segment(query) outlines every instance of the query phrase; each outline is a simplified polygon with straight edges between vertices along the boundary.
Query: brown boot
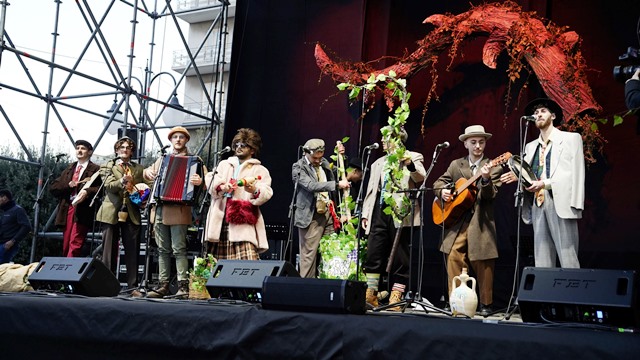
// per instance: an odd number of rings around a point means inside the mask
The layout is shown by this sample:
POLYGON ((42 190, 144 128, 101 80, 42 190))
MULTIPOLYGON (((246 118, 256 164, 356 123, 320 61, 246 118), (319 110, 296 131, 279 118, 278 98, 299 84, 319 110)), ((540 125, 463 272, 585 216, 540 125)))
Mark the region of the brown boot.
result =
MULTIPOLYGON (((403 300, 403 293, 397 290, 392 290, 390 296, 389 300, 389 304, 394 304, 399 302, 403 300)), ((393 307, 387 308, 388 311, 394 311, 398 312, 402 310, 401 306, 397 306, 393 307)))
POLYGON ((163 282, 156 288, 152 290, 147 294, 147 298, 163 298, 166 296, 171 295, 168 282, 163 282))
POLYGON ((188 280, 178 281, 179 287, 179 288, 175 295, 177 297, 187 299, 189 296, 189 282, 188 280))
POLYGON ((371 288, 367 288, 366 291, 366 299, 367 307, 372 309, 378 307, 379 305, 377 293, 377 291, 371 288))

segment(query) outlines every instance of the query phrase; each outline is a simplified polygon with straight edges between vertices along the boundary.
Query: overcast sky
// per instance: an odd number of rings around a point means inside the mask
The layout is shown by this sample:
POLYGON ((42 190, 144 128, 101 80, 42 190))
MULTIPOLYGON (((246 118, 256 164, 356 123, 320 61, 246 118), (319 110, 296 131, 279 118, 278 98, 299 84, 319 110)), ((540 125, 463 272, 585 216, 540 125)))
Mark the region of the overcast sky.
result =
MULTIPOLYGON (((50 60, 53 47, 53 36, 57 3, 53 0, 16 0, 11 2, 6 11, 5 30, 16 48, 39 58, 50 60)), ((28 145, 34 145, 39 149, 42 142, 46 116, 46 103, 38 99, 3 87, 0 91, 0 103, 22 140, 28 145)), ((75 64, 89 40, 91 33, 75 1, 63 1, 60 6, 55 59, 56 64, 70 68, 75 64)), ((123 76, 127 76, 131 41, 133 8, 116 0, 108 15, 102 28, 103 33, 123 76)), ((0 83, 15 87, 31 93, 48 94, 50 71, 48 65, 23 57, 25 64, 36 85, 36 91, 13 52, 3 51, 0 67, 0 83)), ((173 51, 182 49, 174 24, 170 17, 164 17, 156 21, 155 49, 153 55, 153 73, 169 71, 178 79, 180 74, 171 71, 173 51)), ((56 106, 73 139, 85 139, 95 144, 104 126, 102 118, 63 106, 56 106)), ((142 12, 138 12, 132 76, 143 80, 145 67, 149 58, 152 26, 152 20, 142 12)), ((61 93, 61 86, 67 79, 67 71, 55 70, 53 74, 53 86, 51 92, 54 96, 74 96, 114 91, 109 87, 74 75, 61 93)), ((113 78, 95 43, 91 43, 78 68, 81 72, 114 84, 113 78)), ((54 111, 50 113, 48 119, 48 142, 55 152, 72 153, 73 147, 54 111)), ((68 100, 68 103, 99 113, 106 113, 113 101, 113 94, 68 100)), ((154 80, 151 95, 165 101, 174 85, 169 76, 163 75, 154 80)), ((110 155, 117 135, 105 134, 96 148, 95 154, 110 155)), ((18 143, 7 122, 0 113, 0 133, 14 149, 18 149, 18 143)), ((88 1, 92 6, 91 11, 98 21, 103 17, 110 0, 88 1)), ((159 148, 150 132, 147 138, 148 147, 159 148)), ((184 34, 187 38, 187 24, 179 19, 184 34)), ((157 111, 154 105, 150 105, 150 113, 153 118, 157 111)), ((178 91, 178 98, 183 102, 182 86, 178 91)), ((140 92, 140 86, 134 81, 133 88, 140 92)), ((154 0, 144 2, 150 7, 154 6, 154 0)), ((164 5, 165 1, 158 1, 159 6, 164 5)), ((166 131, 160 132, 162 139, 166 131)))

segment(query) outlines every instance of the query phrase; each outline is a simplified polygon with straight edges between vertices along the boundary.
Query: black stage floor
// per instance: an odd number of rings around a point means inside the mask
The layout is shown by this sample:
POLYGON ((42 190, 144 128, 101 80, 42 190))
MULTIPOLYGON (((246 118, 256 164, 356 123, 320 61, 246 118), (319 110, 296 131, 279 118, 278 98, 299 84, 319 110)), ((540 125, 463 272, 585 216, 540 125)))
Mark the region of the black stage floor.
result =
POLYGON ((37 356, 43 359, 98 358, 247 359, 533 359, 638 359, 640 355, 640 334, 624 333, 576 326, 542 325, 503 320, 499 317, 470 319, 452 318, 416 310, 403 314, 384 312, 369 312, 365 315, 345 315, 264 310, 257 305, 216 300, 155 300, 140 298, 92 298, 79 296, 33 292, 29 293, 0 293, 0 353, 2 359, 32 359, 37 356))

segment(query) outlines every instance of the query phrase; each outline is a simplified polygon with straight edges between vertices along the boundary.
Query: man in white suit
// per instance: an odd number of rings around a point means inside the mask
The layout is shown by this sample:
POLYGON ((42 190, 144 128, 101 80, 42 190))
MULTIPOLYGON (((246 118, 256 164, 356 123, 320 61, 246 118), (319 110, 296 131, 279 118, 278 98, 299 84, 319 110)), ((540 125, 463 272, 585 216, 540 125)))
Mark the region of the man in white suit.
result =
MULTIPOLYGON (((581 218, 584 205, 585 167, 581 134, 562 131, 555 127, 562 122, 562 110, 558 104, 549 99, 536 99, 527 105, 525 112, 534 116, 536 126, 540 131, 539 137, 526 145, 524 160, 529 164, 539 180, 535 180, 526 190, 528 191, 523 208, 523 221, 527 224, 532 224, 534 229, 534 254, 536 267, 555 267, 557 254, 562 268, 579 268, 578 253, 579 234, 577 221, 581 218)), ((514 173, 510 172, 502 175, 501 180, 506 183, 517 181, 514 173)))

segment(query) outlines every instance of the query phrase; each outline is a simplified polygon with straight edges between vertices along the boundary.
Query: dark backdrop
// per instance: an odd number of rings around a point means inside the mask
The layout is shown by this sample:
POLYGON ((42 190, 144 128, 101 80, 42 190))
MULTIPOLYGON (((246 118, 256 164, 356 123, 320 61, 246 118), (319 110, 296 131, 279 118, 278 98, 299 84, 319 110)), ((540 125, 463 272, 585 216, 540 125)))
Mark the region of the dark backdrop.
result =
MULTIPOLYGON (((324 44, 334 59, 349 61, 371 61, 386 56, 399 56, 416 48, 415 42, 425 36, 432 27, 421 23, 428 15, 440 13, 459 13, 469 10, 469 1, 379 0, 247 0, 237 2, 227 119, 224 135, 227 144, 239 127, 252 127, 262 134, 264 145, 260 158, 273 176, 274 198, 262 208, 267 224, 288 224, 287 213, 292 194, 291 165, 299 157, 298 148, 310 137, 322 138, 330 145, 348 135, 347 153, 355 157, 360 147, 379 140, 379 127, 386 122, 387 112, 378 106, 366 116, 361 127, 358 120, 361 104, 349 105, 346 93, 339 93, 329 77, 321 77, 313 55, 314 44, 324 44)), ((438 86, 439 102, 431 102, 425 122, 426 132, 423 138, 419 132, 422 109, 431 81, 426 70, 409 80, 412 114, 407 126, 410 134, 408 147, 424 154, 427 167, 435 145, 446 140, 453 145, 442 153, 429 179, 429 184, 443 173, 450 161, 467 153, 457 138, 466 126, 478 123, 494 134, 486 150, 488 156, 494 157, 506 151, 518 152, 518 120, 527 101, 544 95, 533 79, 523 99, 507 109, 504 102, 507 92, 506 59, 501 56, 498 69, 492 70, 481 64, 481 50, 486 38, 477 38, 462 45, 463 58, 458 57, 448 73, 445 69, 449 61, 444 55, 438 64, 440 75, 438 86)), ((602 132, 608 142, 597 162, 587 168, 585 209, 580 225, 580 261, 584 268, 639 269, 640 196, 633 186, 639 173, 634 155, 640 148, 636 116, 629 116, 619 127, 601 126, 602 132)), ((564 0, 560 1, 518 1, 525 11, 533 10, 561 26, 567 26, 581 36, 583 54, 590 69, 588 75, 595 99, 603 107, 602 118, 624 111, 623 84, 613 81, 612 69, 628 46, 639 47, 635 34, 640 8, 638 1, 600 1, 564 0)), ((518 223, 513 198, 514 184, 501 188, 496 209, 500 257, 497 262, 495 295, 497 303, 504 303, 509 298, 516 261, 518 223)), ((439 299, 445 285, 442 255, 437 251, 441 231, 431 223, 430 205, 425 207, 424 250, 426 255, 423 294, 433 301, 439 299)), ((521 266, 532 265, 532 228, 522 224, 520 234, 521 266)), ((393 58, 379 61, 378 68, 392 64, 393 58)), ((427 193, 426 202, 430 204, 433 195, 427 193)), ((373 152, 372 161, 383 153, 373 152)))

